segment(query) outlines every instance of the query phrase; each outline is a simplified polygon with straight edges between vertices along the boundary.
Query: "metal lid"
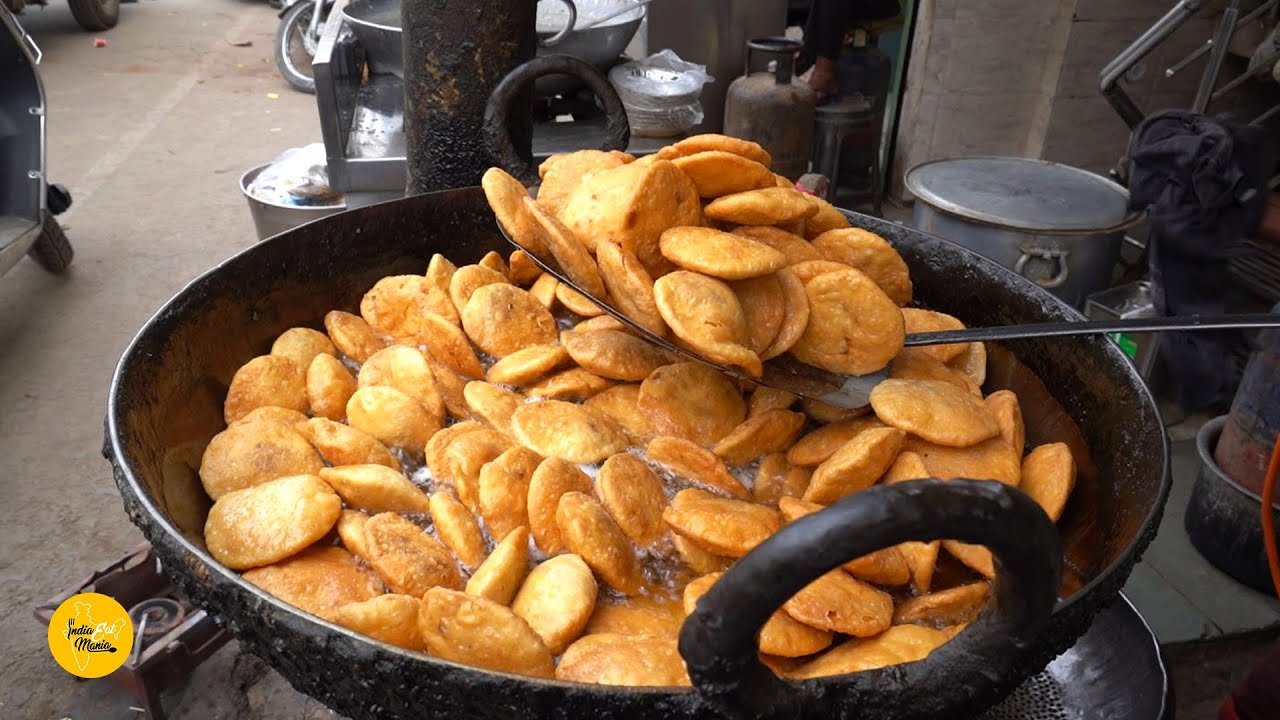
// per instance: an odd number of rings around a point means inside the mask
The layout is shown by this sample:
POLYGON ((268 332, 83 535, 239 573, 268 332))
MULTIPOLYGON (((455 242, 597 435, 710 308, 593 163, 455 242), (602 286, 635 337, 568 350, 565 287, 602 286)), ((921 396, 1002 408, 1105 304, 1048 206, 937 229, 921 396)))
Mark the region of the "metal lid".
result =
POLYGON ((640 105, 648 109, 666 109, 678 105, 692 103, 698 99, 702 91, 702 81, 688 72, 652 66, 643 66, 635 62, 627 62, 614 67, 608 73, 608 78, 624 102, 635 105, 640 105), (651 106, 655 103, 659 104, 656 108, 651 106))
POLYGON ((1035 159, 979 156, 926 162, 909 170, 905 179, 906 186, 917 198, 943 211, 974 221, 1021 230, 1050 231, 1089 231, 1116 229, 1140 216, 1127 210, 1128 192, 1123 187, 1101 176, 1073 167, 1035 159))

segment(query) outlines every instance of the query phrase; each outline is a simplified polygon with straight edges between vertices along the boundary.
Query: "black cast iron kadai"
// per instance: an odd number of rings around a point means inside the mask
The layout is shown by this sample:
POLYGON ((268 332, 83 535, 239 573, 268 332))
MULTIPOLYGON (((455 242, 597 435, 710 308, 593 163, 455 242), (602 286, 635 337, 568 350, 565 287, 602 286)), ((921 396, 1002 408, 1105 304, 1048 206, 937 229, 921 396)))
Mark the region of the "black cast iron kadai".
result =
MULTIPOLYGON (((1125 356, 1103 338, 1015 340, 993 350, 987 390, 1010 387, 1022 398, 1029 442, 1066 441, 1080 466, 1077 490, 1056 528, 1029 497, 995 482, 920 480, 872 488, 794 523, 741 559, 703 599, 683 628, 681 647, 696 688, 632 688, 545 681, 458 665, 393 647, 315 617, 272 597, 213 560, 201 541, 209 502, 195 474, 166 472, 166 455, 193 450, 222 428, 222 402, 233 372, 291 326, 318 327, 326 311, 356 308, 363 293, 383 276, 420 272, 435 251, 464 264, 505 246, 480 188, 470 186, 364 207, 301 226, 247 249, 194 281, 151 318, 121 358, 110 389, 105 448, 129 516, 151 541, 166 573, 196 602, 220 617, 242 642, 283 674, 296 688, 351 718, 709 718, 744 717, 924 719, 968 717, 990 708, 1078 641, 1101 611, 1113 604, 1133 565, 1152 537, 1168 491, 1167 444, 1153 399, 1125 356), (773 677, 757 660, 753 632, 787 595, 821 573, 880 546, 944 536, 989 545, 1002 564, 989 607, 970 627, 918 663, 793 683, 773 677)), ((481 132, 490 148, 506 143, 509 154, 478 152, 479 103, 455 84, 487 82, 470 71, 484 63, 486 78, 500 76, 532 53, 533 27, 513 21, 531 16, 532 4, 497 0, 404 0, 409 186, 415 192, 475 183, 495 156, 517 177, 529 176, 528 112, 505 118, 502 107, 525 107, 520 84, 502 84, 481 132), (437 100, 443 113, 425 112, 437 100)), ((1039 288, 984 259, 916 231, 858 215, 853 223, 884 236, 906 260, 923 305, 953 314, 972 327, 1079 320, 1079 315, 1039 288)))
MULTIPOLYGON (((331 308, 355 309, 365 291, 383 276, 419 272, 433 252, 464 264, 506 247, 479 187, 417 196, 338 214, 257 244, 193 282, 149 321, 122 358, 111 387, 106 446, 129 515, 149 538, 170 577, 301 690, 351 718, 421 718, 425 707, 440 718, 714 718, 733 710, 756 716, 913 718, 968 717, 990 707, 1076 642, 1117 593, 1153 533, 1167 492, 1167 446, 1155 405, 1127 358, 1103 338, 1028 338, 993 347, 987 391, 1009 386, 1022 397, 1029 441, 1069 443, 1081 467, 1077 490, 1056 529, 1023 495, 992 484, 918 481, 861 493, 776 535, 725 576, 686 630, 685 648, 701 691, 612 687, 540 681, 456 665, 387 646, 308 615, 262 592, 214 561, 203 548, 201 531, 209 503, 196 476, 165 473, 165 456, 201 442, 222 428, 222 400, 234 369, 267 349, 281 330, 298 325, 316 327, 331 308), (1006 562, 992 612, 920 664, 792 684, 752 674, 750 615, 763 619, 786 588, 874 547, 940 534, 993 545, 1006 562), (875 530, 850 537, 849 520, 875 530), (725 672, 735 662, 744 672, 725 672)), ((1079 316, 1050 295, 990 262, 923 233, 858 215, 853 222, 887 238, 908 262, 922 305, 953 313, 971 326, 1067 321, 1079 316)))

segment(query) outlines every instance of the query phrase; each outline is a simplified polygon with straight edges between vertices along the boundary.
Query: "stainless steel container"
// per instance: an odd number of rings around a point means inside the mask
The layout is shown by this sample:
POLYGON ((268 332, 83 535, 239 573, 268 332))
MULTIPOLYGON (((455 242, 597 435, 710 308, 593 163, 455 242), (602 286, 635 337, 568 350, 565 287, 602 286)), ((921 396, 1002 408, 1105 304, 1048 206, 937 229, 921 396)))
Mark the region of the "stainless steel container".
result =
POLYGON ((1141 220, 1141 214, 1128 212, 1128 193, 1124 188, 1101 176, 1074 167, 1033 159, 979 156, 926 162, 907 171, 906 186, 916 198, 913 221, 916 228, 944 238, 975 251, 1023 275, 1078 308, 1088 294, 1109 287, 1112 270, 1118 260, 1124 232, 1141 220))
MULTIPOLYGON (((1114 287, 1088 296, 1086 300, 1085 314, 1089 319, 1106 320, 1149 318, 1158 316, 1154 303, 1151 284, 1145 280, 1114 287)), ((1131 360, 1143 378, 1149 380, 1158 353, 1160 333, 1114 333, 1109 336, 1131 360)))
POLYGON ((259 240, 263 240, 314 220, 336 214, 347 209, 345 204, 325 206, 304 206, 280 204, 263 201, 251 195, 248 189, 254 180, 269 164, 264 164, 251 169, 241 176, 240 189, 248 204, 259 240))
POLYGON ((704 87, 701 97, 704 113, 704 121, 694 128, 693 132, 720 132, 723 128, 725 103, 730 82, 748 71, 743 49, 747 41, 756 37, 779 36, 785 33, 787 0, 689 0, 685 2, 656 2, 649 6, 647 47, 651 53, 668 48, 675 52, 684 60, 705 65, 708 73, 716 80, 704 87))

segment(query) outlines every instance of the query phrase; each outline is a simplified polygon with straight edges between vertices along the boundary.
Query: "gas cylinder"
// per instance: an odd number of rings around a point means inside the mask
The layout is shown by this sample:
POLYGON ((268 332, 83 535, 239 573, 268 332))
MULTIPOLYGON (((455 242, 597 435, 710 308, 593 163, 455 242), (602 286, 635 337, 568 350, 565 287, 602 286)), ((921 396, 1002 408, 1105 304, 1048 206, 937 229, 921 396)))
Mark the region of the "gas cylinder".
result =
POLYGON ((803 47, 799 41, 779 37, 756 38, 747 43, 746 74, 733 81, 728 90, 725 108, 724 133, 728 135, 759 143, 772 155, 774 172, 794 180, 807 171, 813 145, 816 93, 807 84, 794 79, 794 55, 803 47), (750 73, 752 52, 775 56, 772 72, 750 73))
POLYGON ((841 96, 848 97, 860 94, 871 102, 876 114, 883 113, 892 83, 893 60, 876 46, 876 36, 867 30, 860 28, 853 33, 851 42, 843 48, 836 64, 836 83, 841 96))

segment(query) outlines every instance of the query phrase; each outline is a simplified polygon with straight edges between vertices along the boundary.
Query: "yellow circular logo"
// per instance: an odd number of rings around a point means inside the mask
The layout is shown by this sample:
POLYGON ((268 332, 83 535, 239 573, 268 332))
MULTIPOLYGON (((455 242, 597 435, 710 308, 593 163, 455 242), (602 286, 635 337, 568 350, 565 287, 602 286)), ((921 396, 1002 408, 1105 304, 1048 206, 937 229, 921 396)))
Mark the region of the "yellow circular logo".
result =
POLYGON ((134 635, 133 624, 126 610, 114 598, 98 593, 82 593, 67 599, 55 611, 48 629, 48 643, 53 657, 67 672, 82 678, 98 678, 109 674, 119 668, 131 653, 134 635))

